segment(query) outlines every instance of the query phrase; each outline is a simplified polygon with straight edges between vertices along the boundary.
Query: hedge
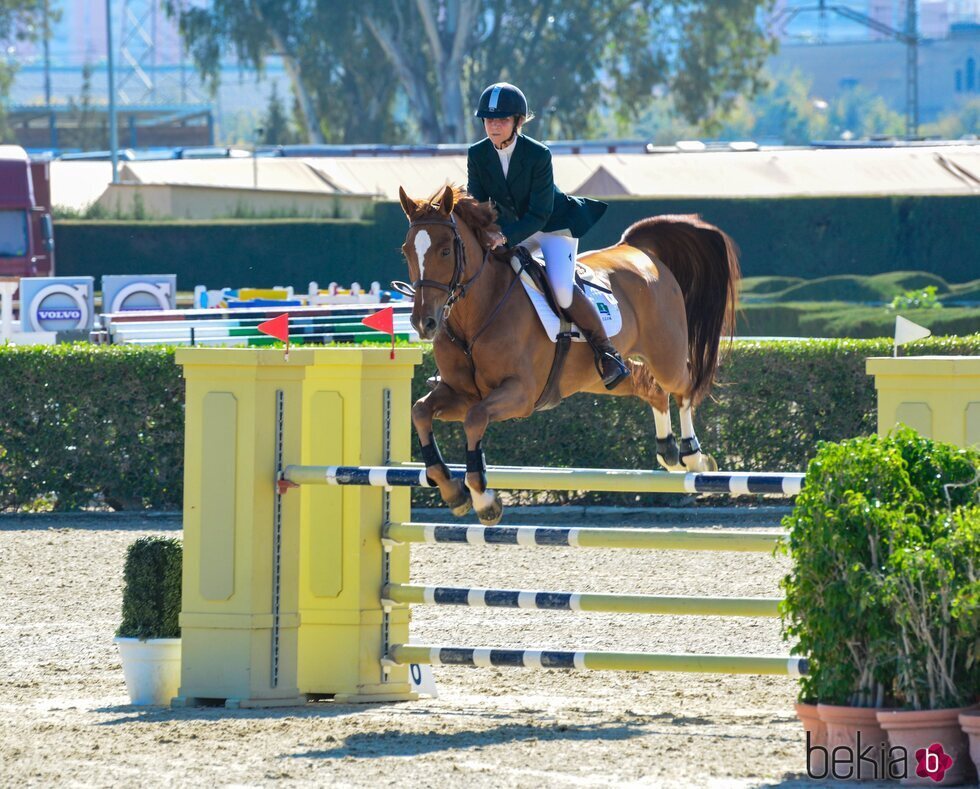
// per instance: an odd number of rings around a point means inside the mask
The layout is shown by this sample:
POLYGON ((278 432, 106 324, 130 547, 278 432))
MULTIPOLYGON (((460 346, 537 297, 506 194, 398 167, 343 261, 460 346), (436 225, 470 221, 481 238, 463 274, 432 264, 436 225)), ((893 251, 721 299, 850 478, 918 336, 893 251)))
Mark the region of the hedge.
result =
MULTIPOLYGON (((4 398, 0 399, 0 509, 73 509, 104 503, 114 508, 180 509, 182 501, 183 382, 171 348, 79 345, 0 347, 0 379, 8 383, 4 398)), ((782 471, 803 469, 822 439, 835 440, 874 432, 876 404, 872 379, 864 373, 865 357, 891 355, 889 340, 738 342, 726 359, 712 398, 703 404, 695 420, 701 444, 726 469, 782 471)), ((522 420, 492 426, 484 443, 490 464, 639 468, 656 468, 653 420, 648 406, 634 399, 576 395, 559 408, 522 420)), ((911 345, 910 354, 980 355, 980 333, 966 337, 931 338, 911 345)), ((620 503, 663 503, 663 497, 561 492, 539 496, 539 500, 620 503)), ((462 462, 464 444, 459 425, 437 425, 439 440, 448 461, 462 462)), ((426 392, 425 379, 434 372, 433 356, 428 351, 413 380, 415 398, 426 392)), ((432 502, 431 492, 415 491, 416 503, 432 502)), ((514 500, 529 501, 531 494, 519 494, 514 500)))
MULTIPOLYGON (((670 199, 610 198, 608 212, 583 240, 582 249, 593 249, 615 243, 629 223, 654 214, 698 213, 727 231, 740 246, 746 276, 783 275, 812 278, 841 274, 877 274, 901 269, 930 271, 952 283, 980 278, 980 234, 975 232, 975 219, 980 213, 980 195, 956 196, 848 197, 818 198, 670 199)), ((400 250, 407 229, 404 215, 398 203, 378 203, 372 220, 234 220, 202 222, 56 220, 57 268, 60 275, 175 273, 182 291, 203 283, 209 287, 290 285, 305 289, 309 282, 365 283, 406 278, 400 250)))

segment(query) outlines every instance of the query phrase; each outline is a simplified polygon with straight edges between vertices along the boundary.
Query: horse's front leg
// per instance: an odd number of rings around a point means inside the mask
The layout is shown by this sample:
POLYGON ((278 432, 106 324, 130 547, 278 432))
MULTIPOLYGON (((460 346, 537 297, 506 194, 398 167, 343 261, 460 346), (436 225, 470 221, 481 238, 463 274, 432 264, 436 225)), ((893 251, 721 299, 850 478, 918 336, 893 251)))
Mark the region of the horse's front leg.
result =
POLYGON ((440 380, 433 390, 416 402, 412 409, 412 420, 419 439, 427 476, 431 482, 437 485, 443 500, 455 515, 460 516, 467 514, 472 507, 469 490, 462 480, 453 480, 440 452, 433 433, 433 419, 438 418, 447 421, 463 421, 468 409, 473 401, 472 397, 461 395, 440 380))
POLYGON ((493 390, 483 399, 473 404, 466 413, 464 427, 467 439, 466 485, 470 491, 475 509, 482 525, 491 526, 499 522, 502 516, 502 506, 496 493, 487 487, 485 456, 481 445, 482 439, 490 422, 528 416, 533 412, 534 398, 525 382, 515 378, 508 378, 497 388, 493 390))

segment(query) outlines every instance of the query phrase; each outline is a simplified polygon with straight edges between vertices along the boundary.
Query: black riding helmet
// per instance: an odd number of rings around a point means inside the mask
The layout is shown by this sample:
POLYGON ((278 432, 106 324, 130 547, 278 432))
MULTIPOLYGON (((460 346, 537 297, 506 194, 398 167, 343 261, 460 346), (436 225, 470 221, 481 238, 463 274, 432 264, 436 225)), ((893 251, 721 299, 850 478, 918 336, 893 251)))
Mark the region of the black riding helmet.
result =
POLYGON ((526 98, 520 89, 509 83, 501 82, 488 86, 481 95, 478 108, 475 113, 475 117, 482 118, 504 118, 519 115, 528 116, 528 106, 526 98))

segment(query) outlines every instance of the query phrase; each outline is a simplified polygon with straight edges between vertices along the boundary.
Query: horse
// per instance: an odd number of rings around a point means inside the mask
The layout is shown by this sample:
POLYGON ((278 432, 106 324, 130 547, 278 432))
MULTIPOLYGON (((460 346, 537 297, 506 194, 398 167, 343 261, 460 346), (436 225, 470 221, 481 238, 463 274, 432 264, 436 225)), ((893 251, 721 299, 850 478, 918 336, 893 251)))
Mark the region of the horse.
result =
MULTIPOLYGON (((482 525, 498 524, 504 511, 498 494, 487 486, 485 457, 481 443, 489 423, 530 416, 548 380, 557 345, 546 333, 510 262, 512 251, 491 248, 490 233, 498 231, 493 205, 479 202, 457 187, 448 186, 428 199, 414 200, 400 187, 400 202, 410 225, 402 249, 413 285, 398 284, 414 295, 411 323, 422 339, 432 340, 438 373, 432 389, 414 404, 411 413, 429 480, 456 517, 474 509, 482 525), (433 419, 462 422, 467 440, 465 479, 452 479, 433 434, 433 419)), ((653 408, 659 465, 670 471, 717 471, 715 461, 701 450, 694 429, 693 410, 712 389, 724 336, 732 341, 741 273, 736 245, 725 232, 694 215, 661 215, 643 219, 628 227, 617 244, 579 256, 579 262, 606 276, 622 314, 622 329, 611 339, 632 373, 610 392, 601 382, 592 350, 584 341, 571 343, 558 384, 561 399, 577 392, 639 397, 653 408), (679 408, 681 442, 673 436, 668 397, 673 395, 679 408)))

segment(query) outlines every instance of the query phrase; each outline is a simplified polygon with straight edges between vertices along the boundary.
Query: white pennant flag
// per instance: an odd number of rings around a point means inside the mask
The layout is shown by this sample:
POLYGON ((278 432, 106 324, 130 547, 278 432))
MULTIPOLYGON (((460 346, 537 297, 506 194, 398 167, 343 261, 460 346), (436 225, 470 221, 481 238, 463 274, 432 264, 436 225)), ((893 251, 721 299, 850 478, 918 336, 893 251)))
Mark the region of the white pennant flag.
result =
POLYGON ((931 330, 915 323, 900 316, 896 316, 895 333, 895 356, 898 356, 898 347, 914 341, 931 336, 931 330))

